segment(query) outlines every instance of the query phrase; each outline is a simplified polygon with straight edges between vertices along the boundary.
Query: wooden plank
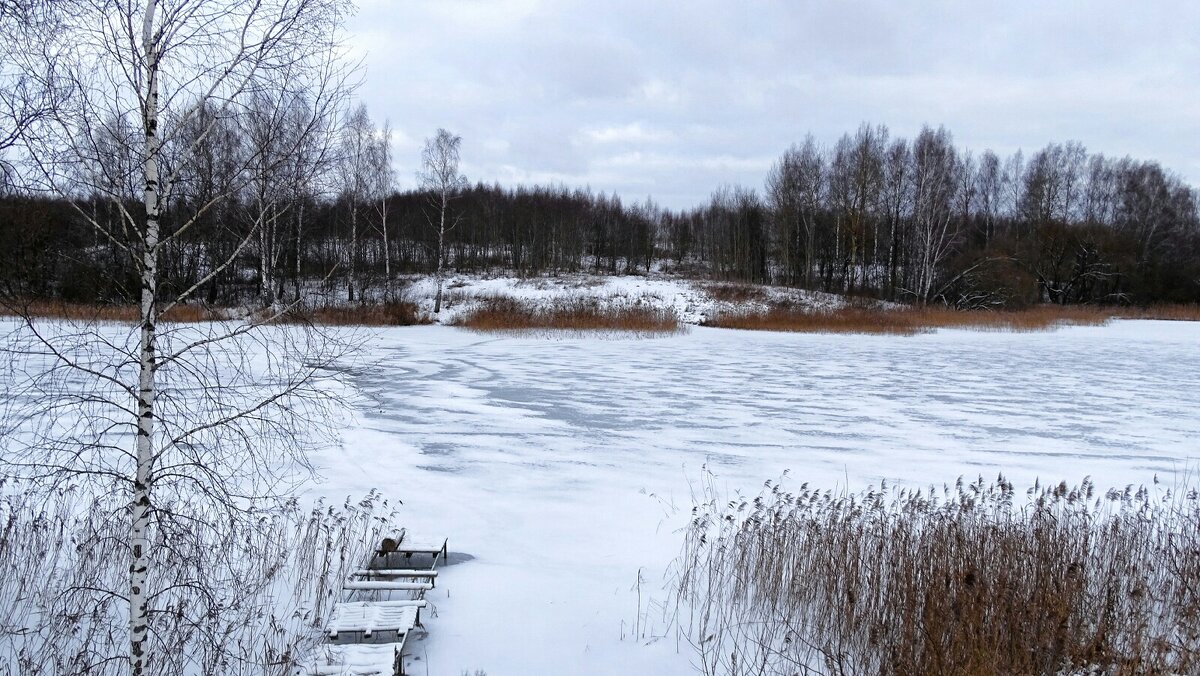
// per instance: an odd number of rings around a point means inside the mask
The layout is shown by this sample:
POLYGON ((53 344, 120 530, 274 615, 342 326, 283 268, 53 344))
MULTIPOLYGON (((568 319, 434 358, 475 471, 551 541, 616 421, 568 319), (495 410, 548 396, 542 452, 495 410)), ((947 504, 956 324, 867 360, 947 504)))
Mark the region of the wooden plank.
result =
POLYGON ((373 590, 396 591, 424 591, 433 589, 434 584, 427 582, 406 582, 390 580, 348 580, 343 585, 343 590, 373 590))
POLYGON ((407 632, 420 623, 420 608, 424 606, 424 601, 421 605, 409 604, 402 605, 392 602, 347 602, 336 604, 326 628, 326 634, 332 640, 337 639, 339 633, 362 633, 365 638, 370 638, 374 632, 381 631, 407 632))
POLYGON ((365 569, 355 571, 351 574, 356 577, 385 576, 401 577, 432 578, 438 576, 438 572, 433 570, 421 569, 365 569))
POLYGON ((433 554, 442 553, 447 548, 448 539, 443 539, 440 541, 427 541, 405 540, 399 543, 394 551, 397 553, 422 553, 433 554))
POLYGON ((383 538, 377 551, 380 554, 385 554, 396 550, 396 547, 403 541, 406 536, 406 529, 402 528, 399 531, 390 537, 383 538))

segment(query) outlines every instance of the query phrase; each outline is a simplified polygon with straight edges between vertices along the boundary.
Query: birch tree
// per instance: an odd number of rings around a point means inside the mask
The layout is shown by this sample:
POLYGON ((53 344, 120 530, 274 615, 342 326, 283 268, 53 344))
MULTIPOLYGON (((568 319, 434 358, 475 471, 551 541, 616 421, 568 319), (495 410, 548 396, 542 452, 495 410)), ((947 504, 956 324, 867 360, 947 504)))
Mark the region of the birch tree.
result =
MULTIPOLYGON (((233 267, 260 231, 261 217, 241 234, 233 251, 184 288, 163 288, 160 262, 167 247, 190 234, 205 215, 246 187, 247 168, 263 158, 247 152, 233 182, 185 212, 176 192, 184 161, 222 120, 244 115, 253 97, 285 97, 287 87, 308 89, 321 116, 343 102, 348 74, 338 41, 347 6, 343 0, 144 0, 80 0, 56 18, 67 50, 41 71, 76 92, 70 103, 21 134, 37 189, 61 195, 137 273, 136 319, 132 330, 94 322, 48 326, 29 315, 6 338, 5 347, 44 368, 10 374, 10 405, 28 407, 15 412, 3 458, 9 473, 50 489, 81 481, 98 495, 119 501, 110 517, 128 519, 128 537, 107 544, 125 549, 129 569, 126 588, 96 591, 124 601, 128 625, 126 654, 97 656, 96 670, 120 657, 133 675, 172 672, 191 657, 168 642, 178 624, 199 624, 230 602, 241 572, 219 564, 220 552, 211 550, 237 527, 251 527, 307 466, 303 452, 311 423, 319 426, 328 400, 316 383, 338 349, 315 334, 272 329, 267 325, 283 312, 259 314, 244 322, 203 325, 174 325, 170 320, 210 279, 233 267), (120 176, 80 186, 80 177, 106 173, 111 152, 132 160, 141 195, 138 205, 106 190, 120 176), (80 205, 82 194, 106 194, 119 218, 111 225, 94 218, 80 205), (135 144, 104 134, 100 121, 134 119, 140 134, 135 144), (186 144, 179 138, 207 109, 213 122, 186 144), (179 562, 169 548, 185 546, 193 559, 179 562)), ((240 645, 217 646, 236 661, 240 645)))
POLYGON ((773 168, 767 179, 767 196, 776 219, 783 245, 783 264, 791 284, 801 284, 806 288, 810 286, 815 253, 816 218, 821 205, 824 161, 813 136, 808 134, 802 146, 791 146, 773 168))
POLYGON ((391 251, 388 228, 389 199, 395 188, 395 174, 392 164, 392 134, 390 121, 386 121, 372 145, 371 160, 371 196, 379 222, 379 226, 382 238, 382 253, 385 277, 384 285, 385 301, 389 302, 393 300, 393 274, 391 264, 391 251))
POLYGON ((436 266, 435 270, 436 290, 434 312, 439 314, 442 302, 444 279, 446 234, 459 224, 461 215, 448 219, 451 203, 467 185, 467 179, 459 172, 461 137, 439 128, 434 138, 426 139, 422 155, 422 170, 418 175, 421 187, 428 194, 429 209, 426 213, 427 220, 436 231, 436 266))
POLYGON ((359 301, 362 295, 362 285, 359 278, 359 230, 358 223, 359 209, 367 199, 371 180, 371 158, 375 131, 365 105, 360 104, 346 118, 342 128, 339 171, 342 191, 348 204, 350 231, 346 261, 348 269, 347 300, 354 303, 357 289, 359 301))
POLYGON ((941 263, 949 256, 958 235, 958 223, 955 218, 955 202, 962 173, 962 164, 953 146, 949 133, 942 127, 935 131, 926 126, 914 141, 912 150, 914 185, 913 244, 914 286, 909 290, 919 303, 930 302, 941 263))

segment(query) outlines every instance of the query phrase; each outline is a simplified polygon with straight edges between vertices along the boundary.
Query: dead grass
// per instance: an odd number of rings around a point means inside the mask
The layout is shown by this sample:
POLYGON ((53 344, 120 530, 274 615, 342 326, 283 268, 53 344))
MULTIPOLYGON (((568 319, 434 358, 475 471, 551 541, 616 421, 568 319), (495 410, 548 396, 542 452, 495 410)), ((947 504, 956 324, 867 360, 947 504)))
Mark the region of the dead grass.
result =
POLYGON ((709 283, 702 288, 716 301, 734 303, 758 302, 762 304, 769 301, 768 295, 761 287, 749 284, 731 283, 709 283))
POLYGON ((850 307, 834 310, 809 310, 777 308, 764 312, 721 313, 709 319, 706 325, 720 328, 811 333, 836 333, 910 335, 929 332, 941 328, 955 328, 985 331, 1024 332, 1052 330, 1059 327, 1076 325, 1091 326, 1103 325, 1116 315, 1110 308, 1044 306, 1021 311, 961 311, 945 308, 870 309, 859 307, 850 307))
POLYGON ((604 306, 595 298, 577 298, 561 301, 551 307, 535 307, 509 297, 497 296, 483 299, 479 306, 461 316, 454 325, 474 330, 492 332, 556 331, 560 330, 581 331, 614 331, 650 334, 674 333, 680 331, 680 325, 674 313, 669 310, 643 305, 631 304, 604 306))
POLYGON ((729 498, 715 490, 710 476, 700 494, 680 557, 674 566, 677 624, 695 648, 704 674, 754 674, 771 673, 907 675, 1096 674, 1200 674, 1200 500, 1195 489, 1168 491, 1160 487, 1097 492, 1094 485, 1034 487, 1021 496, 1003 478, 922 491, 877 488, 850 497, 801 486, 795 493, 771 482, 758 498, 729 498))
POLYGON ((432 320, 420 312, 417 304, 407 301, 395 301, 386 303, 352 306, 325 306, 295 310, 284 317, 284 323, 311 323, 330 326, 405 326, 431 324, 432 320))
POLYGON ((1125 319, 1163 320, 1172 321, 1200 321, 1200 304, 1171 304, 1153 306, 1142 308, 1122 308, 1116 311, 1115 317, 1125 319))
MULTIPOLYGON (((58 302, 47 300, 40 300, 16 305, 0 302, 0 316, 25 316, 39 318, 57 318, 78 321, 93 321, 123 323, 137 323, 140 318, 139 307, 132 305, 88 304, 58 302)), ((160 317, 160 321, 170 323, 190 323, 220 320, 226 318, 220 310, 198 305, 178 305, 160 317)))
MULTIPOLYGON (((310 323, 334 326, 403 326, 433 323, 420 313, 415 303, 404 301, 355 306, 325 306, 292 310, 282 317, 279 323, 310 323)), ((35 301, 18 306, 0 304, 0 316, 26 316, 40 318, 57 318, 78 321, 94 321, 136 324, 140 316, 139 308, 132 305, 79 304, 48 301, 35 301)), ((236 315, 235 311, 225 308, 214 308, 198 305, 177 305, 159 319, 163 323, 191 323, 223 320, 236 315)))

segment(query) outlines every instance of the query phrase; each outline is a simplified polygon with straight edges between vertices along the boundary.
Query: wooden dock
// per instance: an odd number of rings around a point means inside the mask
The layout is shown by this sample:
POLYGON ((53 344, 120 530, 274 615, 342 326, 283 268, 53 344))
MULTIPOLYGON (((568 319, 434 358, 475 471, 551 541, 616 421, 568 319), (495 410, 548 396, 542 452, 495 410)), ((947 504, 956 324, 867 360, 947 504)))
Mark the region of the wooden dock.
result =
POLYGON ((296 673, 301 676, 335 676, 367 674, 382 676, 405 676, 404 652, 411 634, 418 628, 424 629, 420 611, 428 606, 424 594, 435 587, 438 576, 437 567, 445 562, 448 555, 447 539, 423 541, 412 538, 403 529, 397 536, 384 538, 362 568, 354 571, 343 584, 341 601, 336 603, 325 631, 327 642, 321 654, 296 673))

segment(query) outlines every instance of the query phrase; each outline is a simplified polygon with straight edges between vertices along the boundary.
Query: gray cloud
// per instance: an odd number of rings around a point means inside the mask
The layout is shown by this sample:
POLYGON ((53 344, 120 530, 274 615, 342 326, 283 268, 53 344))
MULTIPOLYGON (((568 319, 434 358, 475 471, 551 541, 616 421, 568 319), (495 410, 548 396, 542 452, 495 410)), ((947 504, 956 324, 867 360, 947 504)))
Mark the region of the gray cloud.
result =
POLYGON ((353 49, 363 55, 368 70, 361 96, 377 119, 388 118, 403 135, 396 152, 402 178, 416 171, 420 141, 442 126, 464 136, 464 166, 473 181, 564 182, 640 199, 648 195, 671 207, 699 204, 722 182, 759 186, 773 158, 809 131, 826 144, 865 121, 888 124, 894 135, 911 136, 924 124, 946 124, 961 145, 975 151, 1034 150, 1051 141, 1077 139, 1093 151, 1157 160, 1195 184, 1200 176, 1200 47, 1194 38, 1200 5, 1184 2, 956 2, 952 1, 778 2, 564 2, 545 0, 364 0, 351 26, 353 49))

